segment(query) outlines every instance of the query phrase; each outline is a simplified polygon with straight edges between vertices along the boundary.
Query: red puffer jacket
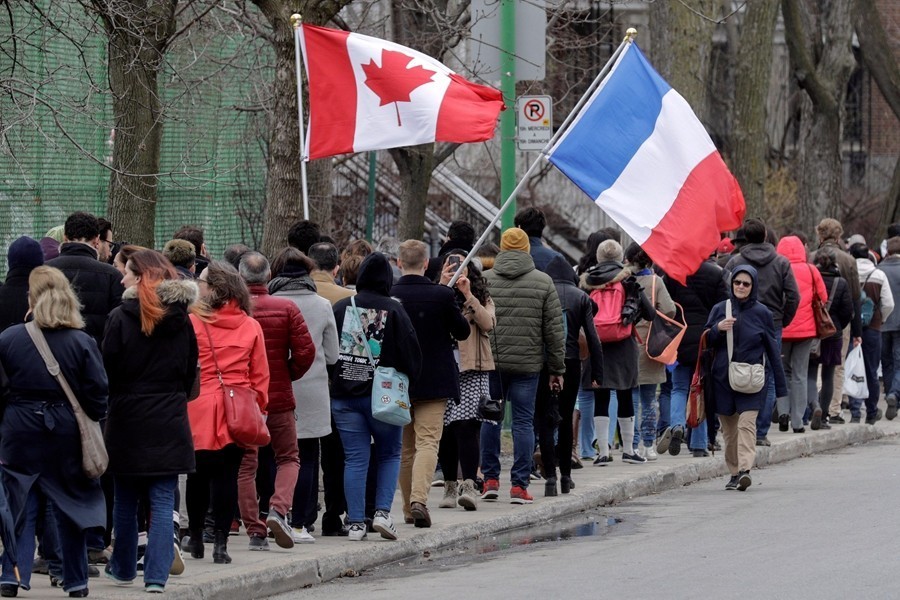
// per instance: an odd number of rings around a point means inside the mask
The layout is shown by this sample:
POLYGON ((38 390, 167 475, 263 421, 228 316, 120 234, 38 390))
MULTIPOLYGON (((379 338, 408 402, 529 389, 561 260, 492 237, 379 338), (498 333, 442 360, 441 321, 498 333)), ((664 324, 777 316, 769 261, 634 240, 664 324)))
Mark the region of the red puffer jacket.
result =
POLYGON ((800 300, 796 314, 788 326, 783 329, 782 335, 783 341, 799 341, 816 337, 816 329, 812 306, 814 294, 818 296, 823 303, 827 302, 827 291, 819 271, 807 262, 807 254, 802 242, 797 236, 787 236, 781 239, 777 247, 777 252, 790 261, 793 274, 800 292, 800 300))
POLYGON ((301 378, 308 370, 314 361, 316 350, 305 321, 297 305, 288 299, 270 296, 264 284, 254 284, 249 286, 253 303, 253 318, 262 326, 270 374, 268 393, 269 404, 267 412, 274 413, 293 411, 296 405, 291 382, 301 378))

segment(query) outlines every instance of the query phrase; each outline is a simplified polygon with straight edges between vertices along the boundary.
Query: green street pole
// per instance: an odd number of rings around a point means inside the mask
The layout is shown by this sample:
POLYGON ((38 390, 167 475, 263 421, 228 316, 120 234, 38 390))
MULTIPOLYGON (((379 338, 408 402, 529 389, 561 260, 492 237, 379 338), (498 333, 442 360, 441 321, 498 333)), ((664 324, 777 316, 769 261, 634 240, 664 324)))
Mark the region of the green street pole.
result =
POLYGON ((366 215, 366 240, 370 243, 374 243, 373 239, 374 235, 375 202, 376 198, 376 151, 368 151, 369 162, 368 183, 368 191, 366 215))
MULTIPOLYGON (((516 5, 515 0, 501 0, 500 13, 501 26, 500 45, 501 90, 507 109, 501 113, 501 188, 500 199, 501 203, 510 196, 516 185, 516 116, 515 112, 516 96, 515 54, 516 42, 516 29, 515 25, 516 5)), ((516 201, 512 200, 501 219, 502 231, 512 227, 516 211, 516 201)))

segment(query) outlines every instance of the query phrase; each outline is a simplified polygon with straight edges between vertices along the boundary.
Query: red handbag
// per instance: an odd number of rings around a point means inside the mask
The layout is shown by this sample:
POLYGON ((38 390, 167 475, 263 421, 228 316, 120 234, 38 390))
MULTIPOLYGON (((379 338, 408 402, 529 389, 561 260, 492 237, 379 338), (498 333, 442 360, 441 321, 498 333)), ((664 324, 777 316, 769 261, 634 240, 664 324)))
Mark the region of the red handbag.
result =
POLYGON ((210 348, 216 369, 216 373, 223 391, 225 419, 228 432, 238 446, 246 448, 254 448, 268 445, 271 441, 271 437, 265 421, 265 417, 260 410, 257 400, 258 396, 256 391, 248 387, 225 384, 217 361, 212 338, 206 323, 203 324, 210 342, 210 348))
POLYGON ((697 427, 706 419, 706 415, 704 393, 704 381, 705 377, 703 372, 702 357, 707 345, 707 331, 704 331, 700 339, 698 353, 698 357, 691 383, 688 398, 686 413, 686 425, 692 429, 697 427))

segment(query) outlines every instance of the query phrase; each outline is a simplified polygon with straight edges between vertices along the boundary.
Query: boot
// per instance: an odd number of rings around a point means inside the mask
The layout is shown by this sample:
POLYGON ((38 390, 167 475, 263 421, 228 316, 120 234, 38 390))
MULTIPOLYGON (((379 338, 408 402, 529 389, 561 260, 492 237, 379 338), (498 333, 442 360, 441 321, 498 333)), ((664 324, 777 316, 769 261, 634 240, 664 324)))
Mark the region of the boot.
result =
POLYGON ((560 489, 561 493, 566 494, 570 493, 571 489, 575 486, 571 478, 571 477, 564 475, 560 477, 560 489))
POLYGON ((456 480, 450 481, 444 481, 444 494, 443 498, 439 504, 439 508, 455 508, 457 504, 458 494, 458 483, 456 480))
POLYGON ((466 479, 462 484, 459 489, 458 505, 469 511, 473 511, 477 509, 477 502, 479 495, 477 492, 474 481, 470 479, 466 479))
POLYGON ((191 557, 195 559, 203 559, 205 551, 203 540, 203 533, 202 529, 192 529, 186 544, 182 541, 182 550, 190 552, 191 557))
POLYGON ((558 495, 557 486, 557 479, 554 475, 553 477, 548 477, 545 481, 545 497, 553 497, 558 495))
POLYGON ((227 550, 228 532, 224 531, 216 530, 213 553, 213 561, 217 564, 231 564, 231 557, 228 555, 227 550))

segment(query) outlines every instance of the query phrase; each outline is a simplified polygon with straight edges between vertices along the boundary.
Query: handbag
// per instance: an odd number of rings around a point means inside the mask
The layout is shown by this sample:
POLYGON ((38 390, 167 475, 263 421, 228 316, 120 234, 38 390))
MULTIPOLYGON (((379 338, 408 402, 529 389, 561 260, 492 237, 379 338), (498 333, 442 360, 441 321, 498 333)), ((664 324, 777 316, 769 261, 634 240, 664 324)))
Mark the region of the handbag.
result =
MULTIPOLYGON (((762 364, 741 363, 733 361, 733 328, 726 333, 728 357, 728 372, 729 384, 733 391, 746 394, 753 394, 759 392, 764 386, 766 381, 765 374, 765 353, 762 364)), ((732 318, 731 299, 726 302, 726 318, 732 318)))
POLYGON ((367 335, 355 303, 355 299, 352 295, 350 298, 360 330, 365 341, 364 345, 368 359, 374 370, 371 397, 371 408, 373 418, 392 425, 405 426, 411 422, 411 405, 409 397, 409 377, 392 367, 385 367, 377 365, 372 354, 367 335))
POLYGON ((655 313, 648 330, 645 351, 650 359, 667 365, 675 362, 677 358, 678 348, 687 328, 682 307, 678 303, 674 303, 676 308, 675 318, 671 318, 656 309, 656 274, 652 281, 651 303, 655 313))
POLYGON ((72 407, 79 429, 82 452, 82 469, 87 478, 98 479, 108 468, 109 459, 100 424, 92 419, 85 413, 62 372, 41 330, 32 320, 26 324, 26 330, 44 361, 48 371, 59 383, 72 407))
POLYGON ((823 338, 828 338, 837 333, 836 327, 830 317, 830 308, 835 295, 838 279, 834 278, 828 299, 822 308, 828 317, 828 323, 834 328, 834 332, 830 335, 821 335, 819 325, 817 304, 822 305, 816 296, 813 300, 813 310, 816 321, 817 337, 812 340, 810 351, 810 357, 818 359, 821 353, 821 342, 823 338))
MULTIPOLYGON (((502 391, 502 381, 497 372, 493 372, 497 376, 496 380, 500 386, 500 398, 494 398, 493 393, 487 394, 482 394, 479 398, 478 415, 482 420, 498 423, 502 422, 505 416, 506 411, 506 407, 504 395, 502 391)), ((492 334, 493 346, 496 347, 496 326, 491 331, 492 334)), ((477 361, 481 366, 481 347, 479 343, 477 361)), ((499 372, 499 353, 495 353, 497 365, 499 372)))
POLYGON ((706 375, 702 359, 707 346, 707 337, 708 331, 704 331, 701 336, 699 344, 697 360, 690 387, 686 412, 686 425, 693 429, 698 427, 706 418, 706 406, 704 390, 706 375))
MULTIPOLYGON (((828 297, 827 302, 823 303, 813 289, 812 309, 815 322, 816 332, 816 337, 820 339, 828 338, 837 333, 837 329, 830 316, 829 310, 836 288, 837 278, 835 278, 832 285, 831 293, 828 297)), ((812 276, 812 267, 809 268, 812 276)))
POLYGON ((268 445, 271 441, 271 436, 266 424, 266 419, 260 409, 257 401, 258 393, 250 387, 225 384, 217 359, 212 338, 207 324, 203 322, 210 344, 210 348, 216 369, 216 373, 224 394, 224 408, 226 425, 230 436, 238 446, 245 448, 255 448, 268 445))

